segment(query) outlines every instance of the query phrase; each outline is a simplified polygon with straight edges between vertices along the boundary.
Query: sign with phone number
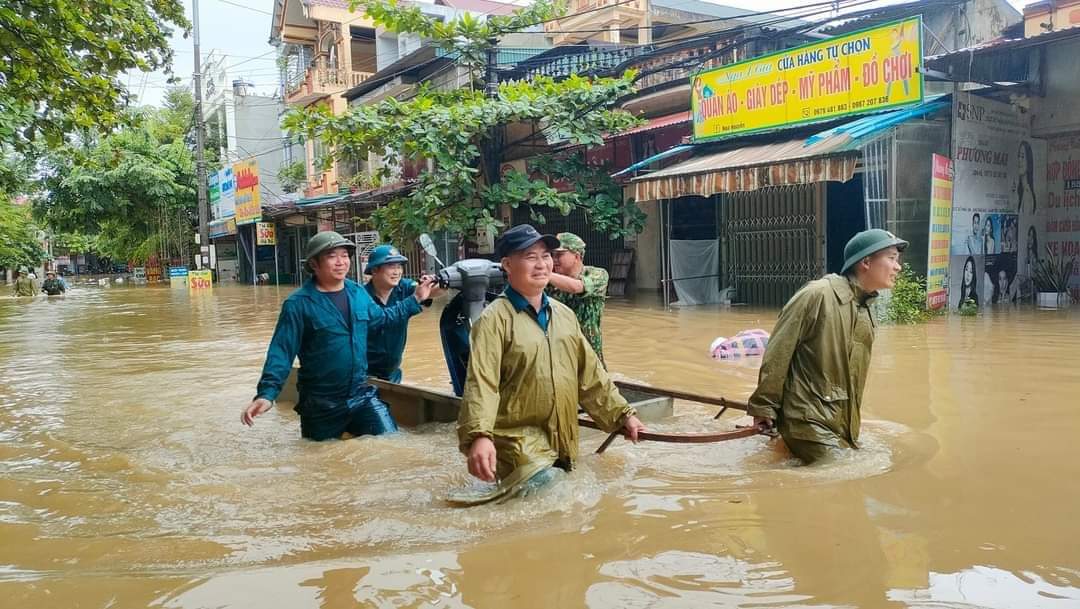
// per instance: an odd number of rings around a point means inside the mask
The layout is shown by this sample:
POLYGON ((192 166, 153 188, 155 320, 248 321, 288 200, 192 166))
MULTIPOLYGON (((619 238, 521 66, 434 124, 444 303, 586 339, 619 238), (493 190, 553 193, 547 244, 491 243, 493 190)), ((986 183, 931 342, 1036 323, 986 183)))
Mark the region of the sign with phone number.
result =
POLYGON ((694 142, 702 142, 857 114, 921 102, 923 94, 921 18, 917 16, 701 72, 691 78, 691 98, 694 142))

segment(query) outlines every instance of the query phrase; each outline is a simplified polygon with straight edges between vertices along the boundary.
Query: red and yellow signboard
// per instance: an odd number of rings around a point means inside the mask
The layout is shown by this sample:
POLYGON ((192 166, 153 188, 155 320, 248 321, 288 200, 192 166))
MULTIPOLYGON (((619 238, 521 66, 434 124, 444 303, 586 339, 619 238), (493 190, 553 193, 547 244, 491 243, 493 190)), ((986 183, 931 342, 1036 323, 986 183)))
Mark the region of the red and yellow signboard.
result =
POLYGON ((233 172, 236 183, 235 194, 235 221, 237 225, 249 224, 261 220, 261 209, 259 175, 257 160, 250 159, 233 164, 233 172))
POLYGON ((946 307, 948 298, 948 274, 950 259, 950 243, 952 228, 953 163, 949 157, 932 154, 932 187, 930 203, 930 219, 927 276, 927 305, 929 310, 936 310, 946 307))
POLYGON ((921 17, 913 17, 698 73, 692 79, 693 136, 696 143, 922 102, 923 98, 921 17))
POLYGON ((192 270, 188 272, 187 281, 189 290, 208 289, 212 288, 212 271, 203 269, 205 270, 192 270))

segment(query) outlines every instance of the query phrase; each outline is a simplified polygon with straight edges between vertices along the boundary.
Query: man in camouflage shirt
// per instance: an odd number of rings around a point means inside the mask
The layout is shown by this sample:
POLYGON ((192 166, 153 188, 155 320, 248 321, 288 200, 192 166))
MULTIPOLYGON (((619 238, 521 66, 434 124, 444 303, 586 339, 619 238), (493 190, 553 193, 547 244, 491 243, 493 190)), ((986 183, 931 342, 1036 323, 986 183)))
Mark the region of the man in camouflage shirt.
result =
POLYGON ((572 233, 564 232, 557 235, 560 245, 553 253, 554 267, 549 280, 549 292, 554 298, 574 311, 585 337, 593 348, 600 361, 606 368, 602 348, 601 322, 609 279, 608 272, 602 268, 583 265, 583 258, 586 244, 581 238, 572 233))

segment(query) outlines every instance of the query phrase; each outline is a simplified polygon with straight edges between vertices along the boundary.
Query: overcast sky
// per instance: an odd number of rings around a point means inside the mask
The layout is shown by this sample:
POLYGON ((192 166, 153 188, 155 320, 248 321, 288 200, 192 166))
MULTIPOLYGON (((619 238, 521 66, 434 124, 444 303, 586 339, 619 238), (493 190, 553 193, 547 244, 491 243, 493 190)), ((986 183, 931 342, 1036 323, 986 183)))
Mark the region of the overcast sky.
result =
MULTIPOLYGON (((215 49, 229 56, 229 75, 231 79, 243 78, 254 84, 257 92, 271 94, 276 90, 278 80, 274 47, 268 44, 273 0, 200 0, 200 43, 203 56, 215 49)), ((155 105, 159 104, 167 84, 167 74, 132 72, 126 79, 128 87, 143 103, 155 105)), ((175 34, 171 43, 175 52, 174 73, 186 83, 190 83, 193 66, 192 40, 175 34)), ((715 3, 757 11, 770 10, 801 5, 806 3, 790 0, 727 0, 715 3)), ((1018 9, 1028 3, 1026 0, 1009 0, 1018 9)), ((191 16, 191 0, 183 0, 189 19, 191 16)))

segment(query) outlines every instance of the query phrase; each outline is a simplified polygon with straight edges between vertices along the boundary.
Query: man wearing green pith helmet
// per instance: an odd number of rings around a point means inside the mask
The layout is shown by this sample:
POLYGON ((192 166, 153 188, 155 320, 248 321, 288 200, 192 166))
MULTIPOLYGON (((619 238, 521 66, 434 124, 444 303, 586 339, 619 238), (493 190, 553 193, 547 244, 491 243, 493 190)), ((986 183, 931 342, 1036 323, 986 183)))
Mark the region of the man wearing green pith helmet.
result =
POLYGON ((856 448, 860 429, 860 407, 871 356, 875 326, 870 305, 880 290, 892 288, 901 269, 899 258, 909 243, 884 230, 873 229, 857 233, 845 246, 842 274, 830 274, 801 288, 782 309, 762 361, 757 389, 750 398, 748 411, 758 425, 775 426, 792 453, 808 464, 830 456, 842 448, 856 448))
POLYGON ((271 407, 289 376, 294 358, 300 358, 297 386, 300 398, 295 408, 300 416, 301 436, 314 440, 383 434, 395 431, 397 427, 387 405, 379 399, 376 389, 368 381, 368 334, 387 326, 404 322, 421 311, 420 303, 428 298, 433 283, 421 280, 410 297, 385 307, 374 302, 367 291, 348 278, 355 243, 332 231, 323 231, 312 237, 306 247, 305 264, 312 277, 285 300, 272 337, 254 399, 241 412, 241 422, 249 426, 271 407))
POLYGON ((32 297, 36 294, 33 278, 30 277, 29 270, 26 266, 21 266, 15 274, 15 279, 13 287, 13 292, 14 296, 21 297, 27 296, 32 297))
MULTIPOLYGON (((413 296, 417 287, 417 282, 404 277, 404 265, 409 260, 395 247, 386 243, 372 249, 365 272, 371 279, 363 286, 375 303, 384 308, 391 307, 413 296)), ((396 322, 387 324, 369 333, 367 351, 369 374, 374 377, 400 384, 402 378, 401 363, 407 340, 408 319, 402 319, 396 322)), ((423 276, 421 282, 434 283, 434 277, 423 276)), ((433 290, 432 295, 439 291, 433 290)))
POLYGON ((554 264, 549 281, 549 292, 553 298, 566 305, 575 313, 584 335, 602 364, 606 367, 603 352, 601 323, 609 280, 608 272, 602 268, 584 265, 583 261, 586 247, 585 241, 573 233, 566 232, 555 235, 560 245, 552 252, 554 264))

